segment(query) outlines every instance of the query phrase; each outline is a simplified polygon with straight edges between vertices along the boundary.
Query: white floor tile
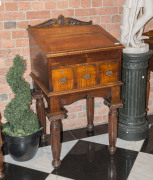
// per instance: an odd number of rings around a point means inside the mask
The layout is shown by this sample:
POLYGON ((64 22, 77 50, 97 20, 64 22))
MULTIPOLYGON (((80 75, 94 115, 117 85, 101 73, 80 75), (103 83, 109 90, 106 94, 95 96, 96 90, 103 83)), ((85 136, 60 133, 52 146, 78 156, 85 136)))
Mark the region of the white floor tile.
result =
POLYGON ((73 179, 62 177, 63 176, 53 175, 55 174, 51 174, 44 180, 71 180, 73 179))
MULTIPOLYGON (((4 156, 4 162, 6 162, 17 165, 33 169, 44 172, 49 173, 53 170, 53 168, 51 164, 52 160, 51 146, 47 146, 45 147, 39 148, 37 153, 34 158, 28 161, 22 162, 18 162, 13 160, 10 155, 8 155, 4 156)), ((61 157, 61 161, 64 157, 76 143, 79 140, 73 140, 75 141, 71 141, 63 143, 62 142, 61 157)))
POLYGON ((129 180, 153 180, 153 155, 151 154, 144 153, 140 152, 138 155, 136 160, 133 166, 129 176, 128 179, 129 180))
MULTIPOLYGON (((137 141, 127 141, 117 138, 117 140, 116 147, 123 148, 125 149, 138 151, 140 150, 144 141, 145 140, 137 141)), ((94 136, 82 139, 83 140, 84 140, 97 143, 102 144, 108 145, 109 144, 108 141, 109 143, 108 138, 108 133, 105 134, 96 136, 94 136)))

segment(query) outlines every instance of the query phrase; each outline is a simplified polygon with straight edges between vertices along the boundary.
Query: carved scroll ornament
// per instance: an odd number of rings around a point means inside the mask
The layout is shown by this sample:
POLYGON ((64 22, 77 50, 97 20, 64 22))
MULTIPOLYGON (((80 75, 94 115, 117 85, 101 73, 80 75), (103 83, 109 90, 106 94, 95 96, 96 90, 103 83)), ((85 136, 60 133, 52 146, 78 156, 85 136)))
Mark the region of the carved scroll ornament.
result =
POLYGON ((62 15, 61 15, 56 19, 51 19, 47 21, 36 26, 34 26, 38 28, 47 27, 55 27, 64 26, 68 26, 79 25, 92 24, 92 21, 86 22, 80 21, 76 19, 70 18, 66 18, 62 15))

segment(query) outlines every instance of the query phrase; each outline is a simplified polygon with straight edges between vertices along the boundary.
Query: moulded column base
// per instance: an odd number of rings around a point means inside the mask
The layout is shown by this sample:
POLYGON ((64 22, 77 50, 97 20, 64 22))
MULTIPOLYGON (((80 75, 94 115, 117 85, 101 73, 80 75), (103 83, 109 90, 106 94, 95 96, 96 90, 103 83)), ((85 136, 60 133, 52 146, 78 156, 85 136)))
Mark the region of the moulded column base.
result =
POLYGON ((148 122, 144 119, 144 123, 140 125, 135 125, 131 124, 131 126, 128 124, 124 124, 120 123, 118 127, 118 138, 125 140, 132 141, 137 141, 145 139, 148 135, 149 131, 149 126, 148 122))

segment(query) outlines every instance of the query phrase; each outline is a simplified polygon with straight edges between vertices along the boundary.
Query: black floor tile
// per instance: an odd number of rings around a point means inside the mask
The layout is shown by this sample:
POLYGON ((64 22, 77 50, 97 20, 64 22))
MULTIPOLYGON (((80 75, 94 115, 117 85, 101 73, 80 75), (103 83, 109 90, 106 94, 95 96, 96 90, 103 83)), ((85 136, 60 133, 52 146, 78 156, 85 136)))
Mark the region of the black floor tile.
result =
MULTIPOLYGON (((99 135, 103 134, 108 133, 108 124, 102 124, 104 125, 99 125, 94 127, 94 132, 90 133, 90 135, 87 131, 87 128, 83 128, 72 130, 61 132, 61 142, 65 142, 77 139, 85 138, 91 136, 99 135)), ((50 145, 50 134, 47 135, 47 140, 45 142, 41 142, 39 147, 46 146, 50 145)), ((147 116, 147 117, 149 124, 153 124, 153 115, 151 115, 147 116)))
POLYGON ((19 166, 7 163, 4 163, 3 167, 4 167, 5 178, 4 176, 3 180, 45 180, 46 178, 49 174, 44 172, 38 171, 32 169, 26 168, 19 166))
POLYGON ((149 130, 149 134, 147 138, 145 140, 140 151, 143 152, 153 154, 153 125, 152 125, 149 130))
POLYGON ((70 131, 65 131, 61 133, 61 142, 66 142, 71 141, 76 139, 72 136, 72 135, 70 131))
POLYGON ((69 178, 70 178, 78 180, 126 180, 137 156, 138 152, 134 151, 117 148, 116 154, 112 156, 109 154, 108 150, 108 146, 90 142, 80 140, 71 150, 62 161, 62 163, 59 169, 53 171, 52 173, 55 174, 69 178))
MULTIPOLYGON (((71 131, 63 131, 65 132, 61 132, 61 142, 66 142, 70 141, 75 140, 75 139, 70 132, 71 131)), ((50 134, 47 134, 47 139, 43 142, 42 140, 40 143, 40 147, 42 147, 47 146, 51 144, 50 134)))
MULTIPOLYGON (((61 132, 61 142, 66 142, 71 141, 77 139, 85 138, 91 136, 99 135, 104 134, 108 132, 108 124, 102 124, 104 125, 99 125, 94 127, 94 132, 88 133, 86 128, 84 128, 72 130, 61 132)), ((50 134, 48 134, 47 137, 46 141, 43 142, 42 140, 40 143, 40 147, 42 147, 50 145, 51 140, 50 139, 50 134)))
POLYGON ((94 127, 94 132, 88 133, 86 128, 83 128, 74 130, 70 130, 70 131, 75 138, 76 139, 86 138, 86 137, 98 135, 104 134, 108 132, 108 124, 102 124, 104 125, 99 125, 94 127))

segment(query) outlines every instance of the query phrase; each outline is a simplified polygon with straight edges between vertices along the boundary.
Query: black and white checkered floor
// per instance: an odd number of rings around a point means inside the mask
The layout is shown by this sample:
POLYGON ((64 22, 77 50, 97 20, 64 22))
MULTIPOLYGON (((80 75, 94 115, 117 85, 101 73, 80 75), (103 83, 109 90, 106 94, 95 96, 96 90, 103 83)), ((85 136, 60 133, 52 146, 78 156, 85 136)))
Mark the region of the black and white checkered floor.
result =
POLYGON ((117 151, 115 155, 111 156, 108 152, 108 140, 107 125, 103 125, 95 127, 95 131, 93 136, 87 137, 86 130, 84 129, 68 131, 63 133, 62 141, 63 139, 61 154, 62 163, 60 168, 58 170, 54 170, 51 164, 52 159, 50 143, 50 138, 48 135, 48 141, 43 144, 41 143, 40 147, 36 155, 32 160, 24 162, 17 162, 13 160, 9 155, 4 155, 4 171, 7 176, 3 179, 12 180, 66 180, 70 179, 83 180, 144 180, 153 180, 153 124, 150 128, 149 137, 144 140, 138 141, 125 141, 118 138, 116 146, 117 146, 117 151))

